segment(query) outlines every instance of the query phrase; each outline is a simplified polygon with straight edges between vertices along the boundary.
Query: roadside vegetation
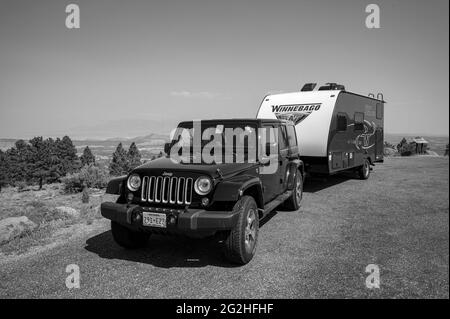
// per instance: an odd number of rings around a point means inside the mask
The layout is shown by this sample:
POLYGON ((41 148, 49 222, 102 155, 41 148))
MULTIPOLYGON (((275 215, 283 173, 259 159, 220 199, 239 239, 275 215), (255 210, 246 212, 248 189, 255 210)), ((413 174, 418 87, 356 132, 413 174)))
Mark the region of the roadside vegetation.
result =
POLYGON ((52 241, 55 234, 63 233, 63 229, 78 225, 90 225, 101 217, 99 210, 101 202, 107 200, 104 191, 111 176, 124 175, 130 170, 142 164, 141 155, 135 143, 132 143, 127 152, 120 143, 117 147, 110 162, 105 165, 96 162, 96 158, 88 146, 85 147, 81 156, 77 155, 76 149, 69 136, 59 139, 36 137, 27 142, 23 140, 17 141, 13 147, 5 151, 0 151, 0 252, 7 253, 20 253, 26 251, 32 246, 41 245, 52 241))

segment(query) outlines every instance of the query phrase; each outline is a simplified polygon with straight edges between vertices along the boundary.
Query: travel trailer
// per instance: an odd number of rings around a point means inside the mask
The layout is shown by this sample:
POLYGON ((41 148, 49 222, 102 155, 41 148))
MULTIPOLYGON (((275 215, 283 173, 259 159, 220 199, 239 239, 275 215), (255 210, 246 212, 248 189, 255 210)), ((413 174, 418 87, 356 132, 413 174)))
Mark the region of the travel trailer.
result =
POLYGON ((356 170, 362 179, 368 179, 371 168, 377 162, 383 162, 383 146, 384 106, 385 102, 381 93, 364 96, 346 91, 344 86, 336 83, 328 83, 315 91, 316 83, 306 83, 300 92, 268 95, 264 97, 257 114, 257 118, 278 119, 292 120, 295 124, 301 159, 303 160, 307 174, 333 174, 346 170, 356 170))

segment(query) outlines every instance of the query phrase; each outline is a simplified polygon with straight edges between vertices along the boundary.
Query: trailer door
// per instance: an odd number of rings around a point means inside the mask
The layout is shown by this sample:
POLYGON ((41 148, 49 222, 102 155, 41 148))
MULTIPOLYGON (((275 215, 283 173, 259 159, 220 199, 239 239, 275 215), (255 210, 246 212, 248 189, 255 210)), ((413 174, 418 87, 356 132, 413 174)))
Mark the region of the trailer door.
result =
POLYGON ((383 129, 378 127, 375 133, 376 140, 375 141, 375 161, 383 161, 384 151, 384 142, 383 129))

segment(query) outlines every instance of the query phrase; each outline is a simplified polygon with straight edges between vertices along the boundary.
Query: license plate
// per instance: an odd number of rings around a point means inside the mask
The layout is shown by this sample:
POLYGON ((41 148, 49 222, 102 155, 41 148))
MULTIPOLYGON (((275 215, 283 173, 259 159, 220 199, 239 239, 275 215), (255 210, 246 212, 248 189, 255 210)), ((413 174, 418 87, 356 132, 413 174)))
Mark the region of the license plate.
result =
POLYGON ((166 215, 164 214, 155 213, 151 212, 143 212, 143 224, 144 226, 148 226, 166 228, 166 215))

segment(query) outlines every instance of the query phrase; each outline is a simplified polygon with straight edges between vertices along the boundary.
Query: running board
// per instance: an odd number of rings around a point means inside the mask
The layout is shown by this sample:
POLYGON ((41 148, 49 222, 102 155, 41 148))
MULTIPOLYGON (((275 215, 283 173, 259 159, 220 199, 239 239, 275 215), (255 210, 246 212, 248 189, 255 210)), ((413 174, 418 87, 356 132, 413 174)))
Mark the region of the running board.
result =
POLYGON ((263 215, 262 217, 263 217, 272 211, 278 206, 281 204, 291 196, 293 191, 291 190, 289 190, 282 194, 277 197, 265 205, 264 209, 259 209, 262 211, 263 215))

